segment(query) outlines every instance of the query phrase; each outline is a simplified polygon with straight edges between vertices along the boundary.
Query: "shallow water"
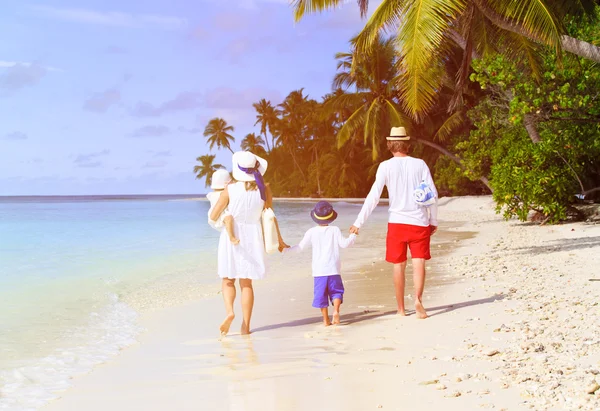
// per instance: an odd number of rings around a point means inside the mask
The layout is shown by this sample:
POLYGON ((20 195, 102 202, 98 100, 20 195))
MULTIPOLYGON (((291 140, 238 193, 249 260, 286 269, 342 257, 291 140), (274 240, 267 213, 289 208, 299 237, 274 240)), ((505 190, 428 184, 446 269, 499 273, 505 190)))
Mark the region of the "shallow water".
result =
MULTIPOLYGON (((217 239, 219 234, 206 225, 208 202, 162 198, 115 199, 0 199, 0 343, 0 409, 22 410, 35 409, 54 397, 56 392, 69 386, 69 380, 117 354, 119 350, 134 343, 141 330, 136 321, 140 312, 216 294, 220 284, 215 275, 217 239)), ((387 216, 383 208, 376 211, 354 247, 342 253, 345 273, 357 273, 361 265, 382 260, 378 248, 383 246, 385 233, 380 229, 387 216)), ((285 238, 289 244, 296 244, 313 224, 308 215, 313 203, 286 203, 275 204, 275 210, 285 238)), ((284 258, 278 255, 268 255, 268 282, 281 281, 300 276, 310 277, 310 252, 284 258)), ((335 205, 340 217, 336 223, 346 231, 360 209, 357 205, 342 203, 335 205)))

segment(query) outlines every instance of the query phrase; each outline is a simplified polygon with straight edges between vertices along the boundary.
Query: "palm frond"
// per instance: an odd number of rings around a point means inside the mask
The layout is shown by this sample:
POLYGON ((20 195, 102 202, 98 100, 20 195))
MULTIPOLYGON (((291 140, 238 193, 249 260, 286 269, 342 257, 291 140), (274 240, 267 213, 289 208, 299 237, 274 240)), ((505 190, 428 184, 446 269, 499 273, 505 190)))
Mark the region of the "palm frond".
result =
POLYGON ((534 77, 537 81, 541 81, 542 77, 542 60, 540 46, 531 40, 523 36, 513 33, 506 33, 503 43, 505 49, 505 53, 510 57, 517 59, 524 58, 528 62, 528 66, 531 70, 534 77))
POLYGON ((400 24, 404 15, 406 14, 406 10, 410 3, 405 0, 383 0, 369 19, 360 33, 353 41, 358 51, 362 53, 368 52, 382 30, 386 32, 394 31, 400 24))
POLYGON ((320 12, 341 6, 346 1, 342 0, 295 0, 291 3, 294 10, 294 17, 296 22, 300 21, 305 15, 320 12))
POLYGON ((547 45, 554 47, 558 54, 561 48, 561 36, 563 33, 562 23, 557 19, 557 13, 549 7, 547 0, 524 0, 516 1, 494 0, 487 0, 489 6, 507 20, 521 25, 525 31, 531 35, 531 37, 540 41, 547 45))
POLYGON ((412 6, 407 11, 398 35, 398 45, 401 51, 401 55, 399 60, 403 79, 401 83, 401 93, 406 109, 414 118, 418 118, 432 106, 439 90, 441 70, 435 63, 439 61, 438 56, 443 54, 442 46, 445 38, 445 33, 449 26, 449 22, 453 21, 458 14, 464 10, 466 4, 461 0, 415 0, 412 6))
POLYGON ((361 107, 353 113, 343 125, 340 129, 337 135, 337 144, 338 148, 343 147, 361 128, 365 123, 365 119, 366 111, 365 107, 361 107))
POLYGON ((451 115, 442 125, 438 130, 434 136, 434 139, 443 142, 447 140, 456 130, 465 125, 467 118, 462 111, 458 111, 451 115))

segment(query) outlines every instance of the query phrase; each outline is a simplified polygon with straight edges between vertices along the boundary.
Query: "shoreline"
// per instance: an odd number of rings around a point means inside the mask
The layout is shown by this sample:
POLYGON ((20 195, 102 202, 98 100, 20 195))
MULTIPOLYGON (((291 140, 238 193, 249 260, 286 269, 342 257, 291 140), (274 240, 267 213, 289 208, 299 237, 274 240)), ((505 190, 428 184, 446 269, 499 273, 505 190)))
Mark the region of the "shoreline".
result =
MULTIPOLYGON (((485 408, 512 409, 549 409, 553 407, 595 409, 600 405, 600 393, 589 394, 600 367, 600 334, 597 302, 600 297, 600 285, 587 279, 599 275, 586 269, 600 264, 600 227, 581 223, 543 227, 504 221, 494 213, 490 197, 442 198, 439 215, 447 233, 458 237, 469 231, 476 236, 458 241, 449 255, 431 261, 439 274, 435 281, 427 281, 424 302, 431 317, 423 321, 395 316, 389 267, 376 260, 352 275, 344 275, 348 297, 342 308, 342 326, 322 328, 319 315, 310 306, 311 282, 303 278, 268 283, 256 287, 257 303, 252 336, 244 338, 235 333, 220 340, 214 334, 223 315, 220 295, 162 310, 141 320, 149 331, 141 336, 139 344, 124 351, 119 358, 74 381, 74 386, 43 410, 98 409, 194 409, 229 410, 236 409, 295 410, 314 409, 314 396, 326 407, 360 410, 376 408, 429 410, 434 409, 460 410, 485 408), (582 286, 586 293, 567 305, 567 296, 577 296, 582 286), (361 393, 360 397, 346 395, 353 390, 361 393), (360 304, 352 296, 362 292, 360 304)), ((409 282, 406 293, 413 293, 409 282)))

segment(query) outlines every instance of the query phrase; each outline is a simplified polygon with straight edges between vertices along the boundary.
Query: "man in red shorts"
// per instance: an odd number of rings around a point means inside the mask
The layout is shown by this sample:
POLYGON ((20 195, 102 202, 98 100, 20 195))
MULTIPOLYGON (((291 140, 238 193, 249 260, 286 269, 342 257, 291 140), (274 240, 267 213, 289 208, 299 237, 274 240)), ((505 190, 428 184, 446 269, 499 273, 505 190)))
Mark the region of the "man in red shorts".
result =
POLYGON ((354 224, 349 230, 356 235, 379 202, 383 188, 387 186, 389 194, 389 218, 386 245, 386 261, 393 264, 394 283, 399 315, 406 316, 404 303, 405 275, 407 260, 407 248, 410 249, 412 259, 416 317, 420 319, 428 318, 422 303, 425 278, 425 261, 430 259, 430 237, 437 231, 437 206, 435 202, 428 207, 418 204, 414 196, 415 189, 423 182, 429 186, 435 198, 437 198, 437 192, 428 167, 423 160, 409 156, 410 138, 403 127, 392 128, 387 140, 387 146, 394 156, 390 159, 382 162, 378 168, 375 181, 354 224))

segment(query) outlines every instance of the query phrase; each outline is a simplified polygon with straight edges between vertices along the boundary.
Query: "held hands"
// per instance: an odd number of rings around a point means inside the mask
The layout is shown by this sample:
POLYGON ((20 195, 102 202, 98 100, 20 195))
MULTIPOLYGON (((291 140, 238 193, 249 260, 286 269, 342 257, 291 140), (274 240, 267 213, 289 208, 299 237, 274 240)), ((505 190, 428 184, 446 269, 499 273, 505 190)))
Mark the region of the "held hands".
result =
POLYGON ((349 231, 351 234, 355 234, 358 235, 359 233, 359 228, 355 227, 357 226, 352 225, 349 230, 349 231))
POLYGON ((432 236, 437 232, 438 228, 437 226, 429 226, 431 227, 431 231, 430 235, 432 236))
POLYGON ((284 249, 290 248, 290 246, 286 244, 283 240, 284 239, 279 239, 279 244, 278 249, 280 253, 282 253, 284 249))

